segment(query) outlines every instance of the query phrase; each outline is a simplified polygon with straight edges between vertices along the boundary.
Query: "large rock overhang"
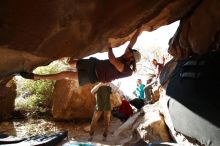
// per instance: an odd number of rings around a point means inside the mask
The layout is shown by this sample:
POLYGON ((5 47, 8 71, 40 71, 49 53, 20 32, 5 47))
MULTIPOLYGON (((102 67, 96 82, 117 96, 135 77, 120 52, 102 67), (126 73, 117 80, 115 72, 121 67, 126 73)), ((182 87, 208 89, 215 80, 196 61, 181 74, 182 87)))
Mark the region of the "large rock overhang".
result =
POLYGON ((110 38, 113 46, 118 46, 129 40, 137 28, 144 25, 143 30, 148 31, 153 31, 161 26, 166 25, 181 19, 181 25, 170 44, 170 53, 179 58, 185 57, 193 51, 197 53, 203 53, 208 51, 207 47, 211 42, 217 31, 219 31, 219 15, 218 10, 220 3, 218 0, 193 0, 178 0, 174 1, 168 0, 153 0, 149 1, 143 0, 113 0, 109 1, 85 0, 46 0, 6 0, 0 2, 0 77, 3 78, 24 70, 29 71, 38 66, 46 64, 60 57, 69 56, 80 58, 98 52, 106 51, 106 41, 110 38), (198 37, 197 33, 202 29, 208 26, 205 24, 209 24, 207 33, 205 33, 205 37, 198 37), (199 26, 198 18, 203 22, 199 26), (208 19, 211 14, 212 20, 208 19), (198 45, 202 41, 202 45, 198 45))

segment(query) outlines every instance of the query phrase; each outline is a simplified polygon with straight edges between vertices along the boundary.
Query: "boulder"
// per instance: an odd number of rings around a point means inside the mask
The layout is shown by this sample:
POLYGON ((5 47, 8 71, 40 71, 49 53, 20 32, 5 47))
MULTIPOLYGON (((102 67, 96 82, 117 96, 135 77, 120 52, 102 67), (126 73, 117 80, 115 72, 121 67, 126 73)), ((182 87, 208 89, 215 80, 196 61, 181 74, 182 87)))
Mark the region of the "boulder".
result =
POLYGON ((155 104, 149 105, 145 105, 141 111, 135 114, 127 120, 124 124, 119 127, 117 131, 114 132, 114 136, 116 137, 117 141, 119 141, 124 144, 125 142, 126 144, 127 145, 131 145, 138 142, 142 139, 143 140, 147 143, 166 142, 171 142, 172 140, 171 138, 167 127, 162 116, 159 111, 159 105, 157 101, 155 104))
POLYGON ((220 15, 219 10, 218 10, 220 6, 220 1, 216 0, 210 0, 208 1, 200 1, 195 8, 191 10, 191 12, 181 19, 179 28, 178 29, 173 37, 170 41, 169 52, 171 54, 177 58, 185 58, 193 54, 200 54, 200 55, 208 52, 211 50, 219 49, 219 47, 215 45, 220 43, 219 35, 220 27, 220 18, 219 20, 220 15))
MULTIPOLYGON (((79 86, 77 82, 73 80, 74 81, 64 80, 60 80, 55 83, 55 85, 53 95, 52 113, 54 118, 58 120, 63 120, 84 119, 91 119, 93 115, 93 113, 95 109, 96 100, 95 99, 95 95, 91 93, 91 89, 95 86, 92 84, 88 84, 83 86, 79 86)), ((112 107, 118 106, 121 104, 121 100, 119 95, 117 92, 112 94, 110 100, 112 107)))
MULTIPOLYGON (((143 31, 152 31, 160 27, 171 23, 180 20, 180 25, 169 43, 169 53, 173 55, 176 59, 183 59, 194 54, 203 54, 213 50, 219 50, 220 38, 219 32, 220 30, 220 15, 219 10, 220 4, 220 0, 177 0, 179 1, 155 0, 150 1, 142 0, 116 0, 108 1, 86 0, 84 1, 74 0, 2 0, 0 2, 0 77, 1 81, 0 88, 0 99, 3 106, 1 110, 2 115, 7 115, 12 112, 15 93, 13 86, 8 87, 5 81, 6 77, 10 77, 21 71, 31 71, 38 66, 45 65, 61 57, 68 57, 81 58, 99 52, 107 51, 106 45, 107 40, 110 40, 113 47, 119 46, 130 40, 137 28, 142 26, 143 31)), ((92 87, 90 84, 83 87, 78 87, 74 81, 65 81, 63 80, 56 83, 54 94, 53 109, 53 116, 57 119, 64 119, 87 118, 91 117, 94 109, 95 100, 89 91, 92 87)), ((143 115, 139 113, 126 122, 132 130, 138 132, 139 124, 146 126, 142 129, 147 129, 148 125, 142 124, 142 120, 147 122, 143 115)), ((153 141, 159 139, 168 140, 162 136, 152 138, 146 133, 140 134, 145 141, 149 139, 153 141), (144 136, 148 137, 145 140, 144 136)), ((156 121, 160 124, 163 118, 159 116, 159 112, 155 112, 156 121)), ((128 134, 124 132, 117 132, 119 133, 128 134)))
MULTIPOLYGON (((148 31, 153 31, 161 26, 166 25, 178 20, 182 20, 182 18, 191 14, 188 18, 196 21, 202 17, 205 10, 209 10, 213 7, 215 8, 212 13, 214 15, 211 23, 210 21, 211 26, 219 26, 217 9, 220 2, 216 0, 206 1, 201 4, 199 0, 185 0, 171 1, 163 0, 159 1, 155 0, 149 2, 145 0, 127 1, 123 0, 111 1, 104 1, 88 0, 84 1, 70 0, 40 0, 36 1, 30 0, 6 0, 0 2, 0 50, 1 54, 0 61, 0 77, 3 78, 23 70, 28 71, 32 70, 37 66, 44 65, 60 57, 69 56, 80 58, 99 52, 106 51, 106 43, 109 38, 114 47, 121 45, 130 39, 138 27, 143 26, 143 30, 148 31), (194 9, 196 15, 194 15, 194 9)), ((211 35, 206 35, 206 38, 214 35, 217 28, 213 27, 211 35)), ((201 25, 200 30, 209 27, 205 25, 201 25)), ((208 18, 206 14, 202 22, 206 22, 208 18)), ((197 29, 195 33, 189 37, 196 38, 197 29)), ((194 45, 192 49, 195 50, 197 45, 194 45)), ((193 24, 196 30, 197 23, 193 24)), ((207 46, 210 42, 209 40, 205 46, 207 46)))
POLYGON ((60 80, 55 83, 55 86, 53 94, 53 98, 52 113, 54 118, 58 120, 63 120, 82 119, 91 118, 93 114, 95 106, 95 96, 90 92, 93 86, 94 85, 89 84, 82 87, 78 86, 78 82, 74 81, 64 80, 60 80))
POLYGON ((14 110, 14 107, 16 95, 16 85, 14 81, 10 78, 8 78, 0 82, 0 101, 1 105, 0 116, 0 121, 7 120, 11 118, 12 118, 14 110))

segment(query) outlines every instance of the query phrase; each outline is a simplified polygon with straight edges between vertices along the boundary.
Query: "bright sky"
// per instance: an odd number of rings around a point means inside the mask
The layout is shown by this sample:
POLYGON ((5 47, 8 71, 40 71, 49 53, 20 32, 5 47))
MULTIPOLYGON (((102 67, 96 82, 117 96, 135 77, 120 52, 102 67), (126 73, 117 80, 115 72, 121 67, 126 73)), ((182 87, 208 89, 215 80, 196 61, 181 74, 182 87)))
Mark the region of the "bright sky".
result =
MULTIPOLYGON (((167 52, 169 39, 173 36, 176 31, 177 27, 179 26, 179 22, 175 22, 171 24, 166 26, 161 27, 158 29, 152 32, 150 32, 144 31, 138 38, 133 48, 138 50, 142 53, 140 54, 145 54, 150 57, 149 60, 152 60, 154 56, 153 56, 152 52, 155 51, 155 48, 161 48, 162 54, 166 54, 167 52)), ((126 95, 131 96, 136 87, 136 81, 138 78, 142 79, 142 80, 145 85, 146 81, 146 78, 148 77, 143 76, 139 76, 134 74, 130 77, 124 78, 116 80, 113 82, 116 86, 119 82, 120 84, 120 88, 126 95)), ((115 48, 113 48, 113 51, 116 57, 121 56, 126 48, 129 42, 126 42, 126 43, 119 47, 115 48)), ((108 57, 107 53, 106 52, 104 53, 97 53, 93 55, 91 55, 99 59, 107 59, 108 57)))

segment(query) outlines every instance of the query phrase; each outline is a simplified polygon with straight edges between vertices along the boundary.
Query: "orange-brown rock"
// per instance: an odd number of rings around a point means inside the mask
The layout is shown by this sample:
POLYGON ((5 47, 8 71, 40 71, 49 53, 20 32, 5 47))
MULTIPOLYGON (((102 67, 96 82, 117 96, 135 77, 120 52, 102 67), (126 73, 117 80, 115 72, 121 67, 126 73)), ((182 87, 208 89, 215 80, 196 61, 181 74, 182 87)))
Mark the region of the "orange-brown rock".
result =
POLYGON ((176 33, 173 38, 170 42, 170 46, 169 51, 172 55, 177 57, 178 58, 184 58, 191 55, 195 53, 198 54, 202 54, 206 53, 211 50, 216 49, 216 45, 220 42, 219 36, 220 26, 220 21, 219 17, 220 17, 219 9, 220 5, 220 1, 216 0, 204 0, 197 4, 198 6, 193 8, 189 14, 181 19, 181 22, 179 27, 176 33))
POLYGON ((12 78, 8 78, 4 80, 0 83, 0 102, 1 106, 0 115, 0 121, 5 120, 7 120, 12 117, 12 115, 14 111, 14 107, 16 95, 16 86, 13 80, 10 79, 12 78))
MULTIPOLYGON (((56 82, 53 94, 53 96, 52 113, 54 118, 60 120, 84 119, 92 118, 95 107, 96 102, 95 99, 95 95, 91 93, 91 89, 95 86, 91 84, 83 85, 85 86, 80 86, 79 87, 78 82, 75 81, 61 80, 56 82)), ((112 107, 119 106, 120 106, 121 102, 120 95, 116 92, 117 93, 112 93, 110 102, 111 102, 112 107)))
MULTIPOLYGON (((118 46, 129 40, 137 28, 143 25, 143 30, 149 31, 153 31, 161 26, 169 24, 180 19, 180 26, 170 42, 169 52, 176 58, 184 58, 194 53, 201 54, 205 53, 219 46, 220 38, 219 34, 220 28, 220 15, 219 10, 220 4, 220 0, 178 0, 174 1, 162 0, 153 0, 149 1, 143 0, 114 0, 108 1, 86 0, 82 1, 78 0, 0 0, 0 79, 13 75, 21 71, 32 71, 36 66, 44 65, 60 57, 67 56, 72 56, 76 58, 80 58, 98 52, 106 51, 106 42, 109 38, 113 46, 118 46)), ((75 99, 80 106, 81 104, 80 99, 75 99)))
POLYGON ((157 101, 155 104, 147 105, 145 105, 141 111, 135 114, 131 117, 122 125, 114 132, 114 135, 117 140, 126 145, 131 145, 137 142, 141 139, 145 141, 147 143, 152 143, 160 141, 166 142, 170 142, 171 138, 167 127, 162 116, 159 111, 159 105, 157 101))
POLYGON ((73 119, 82 119, 91 118, 93 114, 95 107, 95 99, 94 95, 90 92, 93 86, 93 85, 90 84, 80 87, 77 85, 78 83, 74 81, 62 80, 56 82, 54 90, 53 97, 52 113, 54 118, 59 120, 62 119, 68 120, 73 119))
MULTIPOLYGON (((151 1, 141 0, 122 0, 104 1, 88 0, 84 1, 72 0, 22 0, 6 0, 0 2, 0 51, 1 55, 0 60, 0 77, 2 78, 20 71, 24 70, 28 71, 40 65, 46 64, 51 61, 60 57, 67 56, 72 56, 78 58, 83 57, 98 52, 104 51, 106 46, 106 40, 110 38, 114 47, 122 44, 131 38, 135 29, 144 24, 144 30, 148 31, 152 31, 163 25, 167 25, 184 17, 194 20, 190 24, 193 29, 189 36, 191 41, 196 40, 196 44, 210 36, 212 36, 216 33, 218 24, 218 13, 215 11, 219 4, 218 0, 205 1, 201 5, 199 0, 185 0, 171 1, 163 0, 159 1, 155 0, 151 1), (210 13, 213 14, 212 27, 216 29, 210 28, 211 33, 202 39, 196 39, 197 25, 197 20, 204 16, 201 20, 205 22, 208 17, 204 10, 210 10, 210 13), (215 8, 212 13, 212 7, 215 8)), ((195 51, 198 45, 191 45, 192 50, 199 53, 199 50, 195 51)), ((208 28, 204 23, 200 29, 208 28)), ((210 39, 203 42, 210 43, 210 39)), ((182 45, 181 48, 185 49, 182 45)))

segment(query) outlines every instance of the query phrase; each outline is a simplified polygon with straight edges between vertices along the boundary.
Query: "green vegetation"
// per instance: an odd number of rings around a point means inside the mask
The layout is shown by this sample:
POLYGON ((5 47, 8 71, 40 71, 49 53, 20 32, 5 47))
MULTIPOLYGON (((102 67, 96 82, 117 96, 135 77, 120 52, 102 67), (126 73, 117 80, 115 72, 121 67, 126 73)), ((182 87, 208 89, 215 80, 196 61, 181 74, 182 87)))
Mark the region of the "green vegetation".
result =
MULTIPOLYGON (((15 103, 15 105, 16 109, 21 110, 34 110, 38 109, 38 111, 45 111, 44 108, 49 108, 51 107, 52 99, 52 95, 54 87, 55 81, 45 80, 40 80, 36 81, 27 79, 24 79, 20 77, 16 77, 17 89, 17 97, 15 103)), ((59 72, 63 70, 65 70, 68 68, 64 64, 59 61, 55 61, 50 64, 50 65, 42 67, 39 67, 34 70, 34 73, 39 74, 51 74, 59 72)))

